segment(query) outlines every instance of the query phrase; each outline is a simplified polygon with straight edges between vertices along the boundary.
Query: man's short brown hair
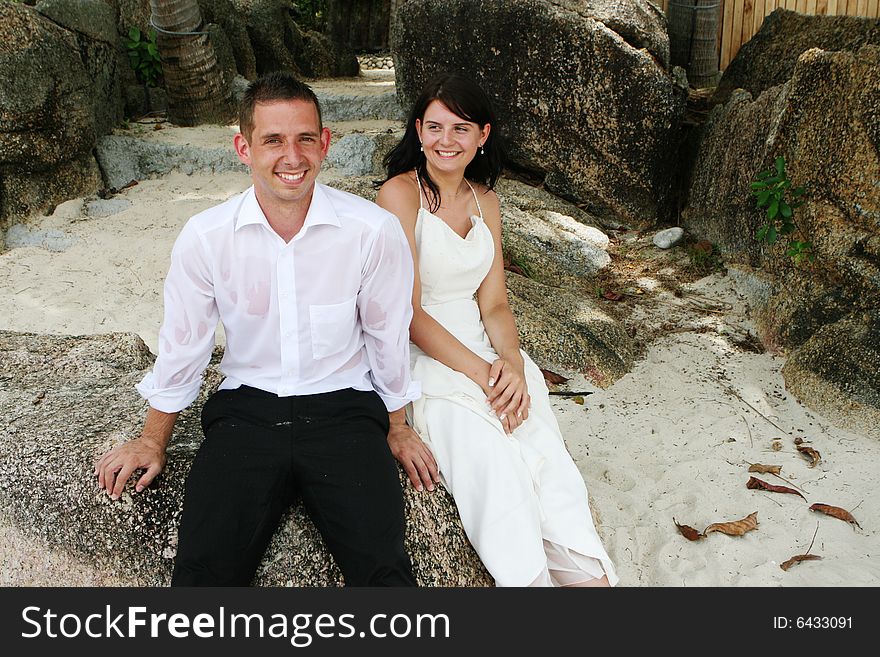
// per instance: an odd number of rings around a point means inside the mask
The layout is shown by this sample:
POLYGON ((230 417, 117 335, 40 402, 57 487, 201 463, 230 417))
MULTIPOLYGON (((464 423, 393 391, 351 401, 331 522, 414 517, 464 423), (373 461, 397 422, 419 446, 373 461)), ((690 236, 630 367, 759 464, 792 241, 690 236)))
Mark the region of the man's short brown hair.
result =
POLYGON ((260 77, 249 84, 242 100, 239 112, 239 120, 240 130, 246 140, 250 142, 254 127, 254 110, 257 103, 267 103, 281 101, 301 100, 314 103, 318 114, 319 128, 323 128, 320 104, 315 94, 311 88, 288 72, 278 71, 260 77))

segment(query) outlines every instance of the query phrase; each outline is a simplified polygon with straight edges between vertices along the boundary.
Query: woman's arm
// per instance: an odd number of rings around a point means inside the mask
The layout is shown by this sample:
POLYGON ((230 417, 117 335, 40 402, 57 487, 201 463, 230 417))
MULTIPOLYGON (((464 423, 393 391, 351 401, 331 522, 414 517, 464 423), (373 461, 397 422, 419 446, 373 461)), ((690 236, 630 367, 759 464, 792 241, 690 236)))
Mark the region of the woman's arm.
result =
POLYGON ((410 339, 428 355, 454 370, 462 373, 476 383, 488 394, 491 390, 488 384, 490 369, 490 365, 484 360, 465 346, 422 308, 418 260, 418 255, 415 243, 415 225, 419 207, 417 182, 407 174, 402 174, 387 182, 380 189, 375 203, 396 215, 400 221, 412 252, 415 270, 412 301, 413 317, 410 327, 410 339))
POLYGON ((492 366, 490 376, 493 381, 493 390, 488 396, 490 404, 499 415, 509 422, 511 431, 527 418, 530 401, 525 380, 524 367, 516 325, 509 306, 504 272, 501 233, 501 219, 498 198, 493 190, 482 195, 483 218, 493 237, 495 252, 491 268, 477 292, 477 299, 484 327, 491 343, 499 358, 492 366))

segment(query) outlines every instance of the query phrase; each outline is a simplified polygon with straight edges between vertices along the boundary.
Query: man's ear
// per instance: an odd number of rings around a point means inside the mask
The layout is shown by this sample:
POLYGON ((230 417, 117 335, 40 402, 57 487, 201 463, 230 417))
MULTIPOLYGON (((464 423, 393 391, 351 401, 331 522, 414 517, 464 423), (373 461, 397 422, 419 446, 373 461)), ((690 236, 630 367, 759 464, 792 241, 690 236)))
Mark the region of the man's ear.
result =
POLYGON ((240 161, 249 167, 251 163, 249 144, 243 134, 237 133, 234 138, 234 145, 236 153, 240 161))
POLYGON ((320 140, 322 152, 322 159, 326 156, 329 150, 331 139, 331 132, 328 127, 323 127, 321 133, 320 140))

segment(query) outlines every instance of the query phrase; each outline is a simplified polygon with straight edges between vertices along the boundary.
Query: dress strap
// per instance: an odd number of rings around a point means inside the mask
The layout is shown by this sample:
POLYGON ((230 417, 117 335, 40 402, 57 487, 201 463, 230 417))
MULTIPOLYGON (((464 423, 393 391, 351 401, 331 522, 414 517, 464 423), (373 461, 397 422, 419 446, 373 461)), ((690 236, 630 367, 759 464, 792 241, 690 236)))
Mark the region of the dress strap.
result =
POLYGON ((465 181, 471 189, 479 213, 479 217, 482 221, 483 218, 482 211, 474 188, 466 178, 465 181))
POLYGON ((424 209, 424 204, 423 191, 419 175, 415 170, 415 174, 419 191, 420 209, 424 209))

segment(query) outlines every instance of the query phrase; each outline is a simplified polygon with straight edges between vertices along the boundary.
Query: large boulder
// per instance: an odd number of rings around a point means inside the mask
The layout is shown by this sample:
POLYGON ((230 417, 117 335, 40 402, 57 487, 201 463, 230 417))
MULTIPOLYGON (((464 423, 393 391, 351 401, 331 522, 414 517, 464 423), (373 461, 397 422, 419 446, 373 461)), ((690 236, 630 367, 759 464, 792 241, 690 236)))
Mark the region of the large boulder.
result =
MULTIPOLYGON (((145 406, 133 387, 154 361, 145 344, 135 334, 114 334, 86 337, 68 337, 0 332, 0 495, 3 510, 0 524, 10 524, 29 540, 64 556, 64 564, 75 563, 76 581, 65 572, 49 569, 29 585, 64 584, 90 585, 101 582, 147 586, 167 584, 171 572, 186 475, 202 437, 198 412, 206 397, 221 380, 215 353, 199 400, 180 415, 169 449, 167 469, 152 487, 136 495, 129 486, 117 503, 98 490, 92 471, 95 458, 110 447, 138 434, 145 406)), ((407 546, 413 558, 416 578, 421 585, 462 586, 491 585, 492 581, 464 535, 454 503, 442 487, 432 494, 415 492, 401 471, 401 483, 406 487, 407 546)), ((260 585, 332 586, 341 584, 341 574, 299 503, 281 522, 254 581, 260 585)), ((3 572, 22 568, 21 554, 4 550, 3 572)))
MULTIPOLYGON (((867 45, 854 53, 809 50, 800 55, 790 80, 753 97, 745 90, 734 91, 726 105, 715 107, 705 127, 682 220, 691 233, 715 242, 729 259, 761 267, 775 278, 769 298, 755 309, 755 318, 763 343, 778 351, 792 350, 810 341, 824 326, 838 322, 849 315, 880 308, 880 152, 880 46, 867 45), (769 248, 753 237, 765 220, 764 210, 756 208, 749 186, 759 172, 770 167, 777 156, 784 156, 793 186, 806 186, 805 204, 793 212, 802 238, 812 242, 815 259, 796 266, 781 243, 769 248)), ((803 402, 819 407, 821 399, 811 397, 814 386, 799 386, 803 402)), ((867 362, 875 357, 855 342, 851 358, 867 362)), ((826 339, 810 348, 815 351, 832 345, 826 339)), ((852 385, 867 385, 868 378, 854 380, 852 385)), ((866 388, 858 394, 869 397, 876 392, 866 388)))
POLYGON ((438 72, 461 72, 477 80, 493 99, 515 164, 544 175, 547 189, 584 202, 588 210, 601 218, 643 227, 666 215, 680 121, 685 106, 686 84, 669 70, 668 38, 663 14, 647 1, 497 0, 476 3, 465 0, 404 0, 397 9, 392 30, 398 92, 407 107, 412 105, 425 81, 438 72))
MULTIPOLYGON (((257 75, 256 60, 247 29, 239 14, 233 0, 200 0, 198 2, 203 20, 208 24, 216 24, 221 30, 229 44, 235 64, 235 70, 241 75, 250 80, 255 79, 257 75)), ((212 42, 216 42, 222 38, 212 34, 212 42)))
POLYGON ((275 70, 286 70, 312 77, 356 76, 359 70, 356 58, 350 50, 338 44, 332 44, 318 33, 302 30, 295 21, 296 11, 292 0, 231 0, 247 29, 255 56, 256 72, 261 75, 275 70))
POLYGON ((46 18, 33 8, 16 3, 0 2, 0 126, 0 228, 50 207, 61 200, 93 191, 92 176, 83 174, 70 163, 87 161, 98 137, 122 117, 122 101, 116 78, 122 60, 110 34, 100 27, 109 16, 96 0, 80 3, 83 14, 77 15, 69 5, 59 1, 44 5, 58 20, 46 18), (47 179, 51 186, 33 195, 28 179, 47 179), (92 30, 101 36, 97 39, 79 30, 86 19, 95 21, 92 30), (74 29, 66 29, 58 23, 72 24, 74 29))
POLYGON ((743 45, 725 70, 712 100, 713 103, 724 103, 728 101, 733 91, 738 88, 747 90, 756 98, 767 89, 782 84, 792 77, 795 66, 801 54, 814 47, 827 51, 856 51, 862 46, 868 44, 880 45, 880 19, 849 16, 830 16, 808 15, 779 8, 765 18, 758 33, 743 45))
POLYGON ((880 310, 875 309, 867 312, 852 313, 839 321, 821 328, 804 344, 793 352, 782 369, 787 388, 801 399, 809 399, 812 407, 842 426, 880 439, 880 310))

